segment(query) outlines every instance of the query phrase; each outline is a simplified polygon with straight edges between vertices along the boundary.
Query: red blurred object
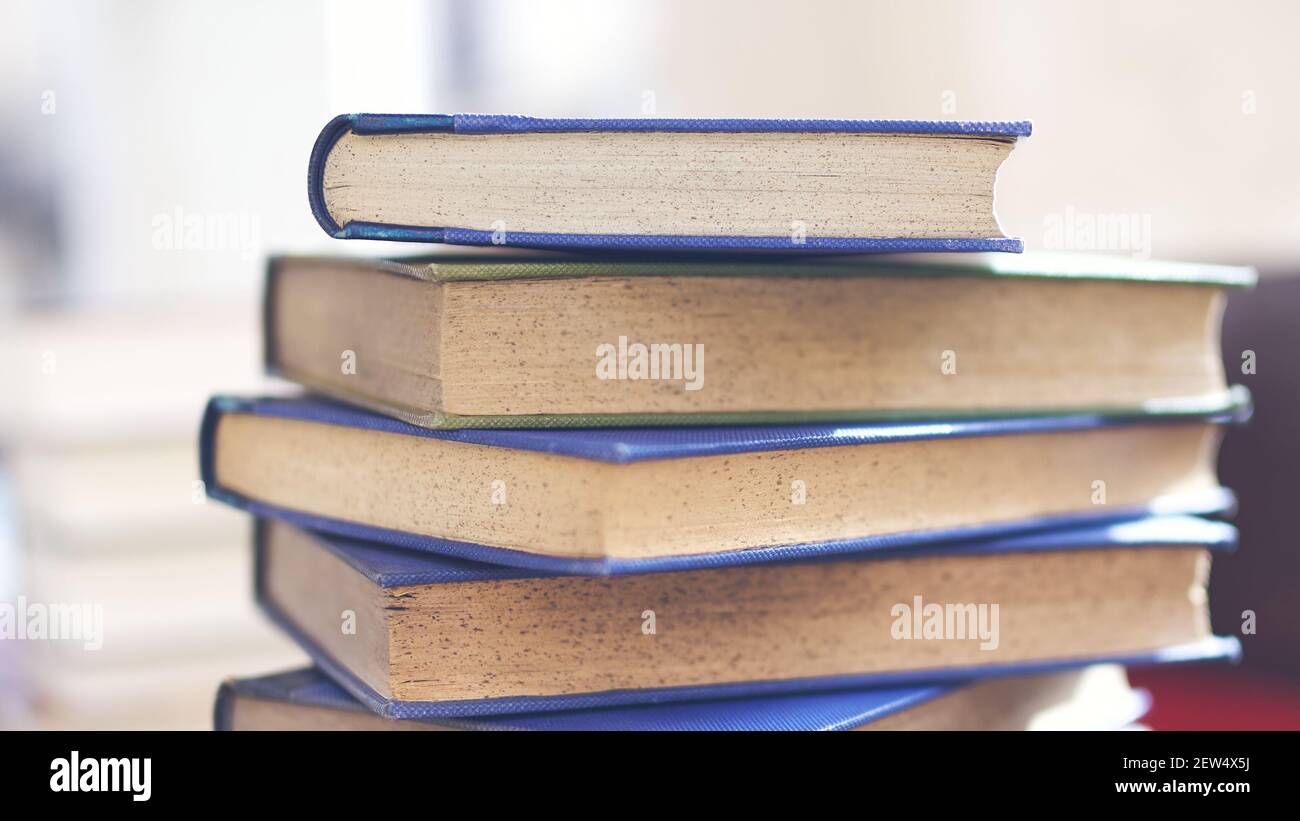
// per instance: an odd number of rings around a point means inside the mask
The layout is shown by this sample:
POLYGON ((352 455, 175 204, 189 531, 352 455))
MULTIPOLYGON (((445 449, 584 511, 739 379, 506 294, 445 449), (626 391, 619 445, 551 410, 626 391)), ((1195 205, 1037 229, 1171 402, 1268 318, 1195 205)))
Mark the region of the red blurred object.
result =
POLYGON ((1242 668, 1222 667, 1148 667, 1130 669, 1129 676, 1132 686, 1148 690, 1153 698, 1153 706, 1142 723, 1156 730, 1300 730, 1300 683, 1284 676, 1242 668))

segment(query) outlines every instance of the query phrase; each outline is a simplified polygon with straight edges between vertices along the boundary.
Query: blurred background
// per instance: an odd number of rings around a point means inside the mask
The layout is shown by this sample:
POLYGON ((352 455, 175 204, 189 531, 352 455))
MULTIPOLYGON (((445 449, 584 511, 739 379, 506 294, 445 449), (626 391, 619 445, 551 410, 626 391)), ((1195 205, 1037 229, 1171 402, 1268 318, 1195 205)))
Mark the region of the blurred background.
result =
POLYGON ((340 111, 498 112, 561 116, 769 116, 1035 120, 1035 134, 1017 148, 998 180, 1002 227, 1029 246, 1256 265, 1262 286, 1232 297, 1224 336, 1229 376, 1254 390, 1258 408, 1253 426, 1229 434, 1222 459, 1223 478, 1241 497, 1242 550, 1216 564, 1211 594, 1217 631, 1242 636, 1246 659, 1240 667, 1134 673, 1157 696, 1149 724, 1159 727, 1300 727, 1300 619, 1293 604, 1300 568, 1291 532, 1300 450, 1295 421, 1300 375, 1292 358, 1300 340, 1300 119, 1299 4, 1278 0, 1246 2, 886 2, 403 0, 253 2, 249 0, 3 0, 0 58, 0 602, 95 602, 103 607, 103 648, 88 652, 80 642, 0 641, 0 727, 207 727, 218 680, 286 667, 304 659, 255 614, 250 595, 246 519, 205 501, 193 451, 199 413, 210 391, 259 390, 258 291, 264 254, 271 251, 383 254, 418 249, 329 241, 308 213, 305 192, 306 156, 321 125, 340 111), (1103 219, 1132 226, 1124 238, 1087 240, 1069 227, 1103 219), (1245 350, 1255 351, 1256 373, 1240 373, 1245 350), (1253 612, 1255 632, 1242 635, 1243 612, 1253 612))

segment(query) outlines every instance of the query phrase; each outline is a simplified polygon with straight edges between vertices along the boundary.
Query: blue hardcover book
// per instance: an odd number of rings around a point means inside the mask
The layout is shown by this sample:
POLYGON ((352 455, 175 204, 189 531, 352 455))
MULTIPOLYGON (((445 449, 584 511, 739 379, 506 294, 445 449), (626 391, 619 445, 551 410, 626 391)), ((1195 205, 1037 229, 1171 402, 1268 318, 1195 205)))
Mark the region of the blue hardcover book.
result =
POLYGON ((560 575, 475 563, 307 531, 273 519, 258 522, 256 545, 256 597, 262 607, 336 683, 374 711, 389 718, 444 718, 558 711, 824 690, 927 685, 1076 668, 1102 662, 1130 664, 1232 655, 1237 642, 1209 635, 1204 591, 1210 551, 1233 547, 1236 531, 1228 524, 1191 517, 1160 518, 914 549, 754 565, 607 577, 560 575))
POLYGON ((1004 237, 992 208, 996 171, 1019 139, 1032 133, 1029 122, 964 122, 879 120, 645 119, 544 119, 506 115, 347 114, 328 122, 311 152, 308 175, 309 202, 318 222, 333 237, 569 249, 843 252, 945 251, 1022 251, 1021 241, 1004 237))
POLYGON ((219 688, 214 711, 216 730, 328 730, 617 731, 767 731, 1121 729, 1140 719, 1149 707, 1149 695, 1129 688, 1119 667, 1100 666, 1074 671, 949 684, 856 689, 710 701, 642 705, 550 713, 395 721, 376 715, 316 669, 308 668, 260 677, 227 681, 219 688))
POLYGON ((1234 503, 1213 475, 1220 424, 1249 414, 1249 398, 1238 392, 1231 406, 1185 413, 978 418, 869 424, 544 430, 430 430, 326 400, 214 398, 201 428, 201 474, 210 496, 257 514, 344 536, 454 557, 554 572, 600 575, 734 565, 907 546, 1126 519, 1151 513, 1219 513, 1234 503))

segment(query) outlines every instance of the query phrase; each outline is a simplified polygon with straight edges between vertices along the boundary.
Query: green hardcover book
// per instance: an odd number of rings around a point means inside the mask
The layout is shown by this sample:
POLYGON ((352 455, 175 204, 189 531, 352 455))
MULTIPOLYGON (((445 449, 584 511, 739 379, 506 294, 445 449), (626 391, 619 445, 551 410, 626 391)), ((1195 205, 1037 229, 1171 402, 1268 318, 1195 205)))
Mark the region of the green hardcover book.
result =
POLYGON ((1213 411, 1231 404, 1219 351, 1219 328, 1226 287, 1250 286, 1256 277, 1251 269, 1079 255, 933 255, 742 259, 715 257, 662 260, 488 254, 393 260, 282 256, 271 261, 266 282, 266 356, 270 370, 321 392, 430 428, 736 424, 940 418, 969 415, 1213 411))

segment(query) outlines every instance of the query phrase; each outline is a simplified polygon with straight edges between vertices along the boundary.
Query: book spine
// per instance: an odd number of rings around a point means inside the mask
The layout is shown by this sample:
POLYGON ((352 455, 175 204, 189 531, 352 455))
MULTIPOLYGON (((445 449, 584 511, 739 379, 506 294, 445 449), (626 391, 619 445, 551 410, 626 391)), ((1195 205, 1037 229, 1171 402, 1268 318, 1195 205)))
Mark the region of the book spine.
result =
POLYGON ((328 235, 338 238, 342 230, 329 213, 325 204, 323 187, 324 165, 329 153, 341 137, 351 129, 355 115, 345 114, 335 117, 326 124, 316 139, 309 157, 307 184, 310 209, 317 222, 328 235))

